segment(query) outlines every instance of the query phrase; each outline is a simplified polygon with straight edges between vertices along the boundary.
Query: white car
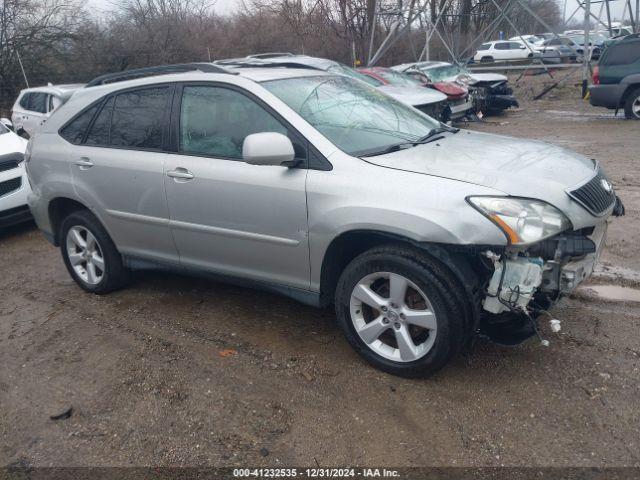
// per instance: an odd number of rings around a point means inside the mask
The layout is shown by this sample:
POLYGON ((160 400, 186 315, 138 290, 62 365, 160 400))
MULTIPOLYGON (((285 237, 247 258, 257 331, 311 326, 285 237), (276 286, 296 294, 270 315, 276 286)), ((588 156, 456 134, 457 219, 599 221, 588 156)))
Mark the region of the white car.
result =
POLYGON ((510 60, 516 60, 530 58, 534 56, 531 48, 527 47, 524 42, 520 41, 508 40, 510 41, 498 41, 488 42, 481 45, 473 58, 475 62, 486 62, 510 60))
POLYGON ((543 41, 544 39, 535 35, 533 35, 527 34, 529 35, 525 35, 512 37, 508 40, 515 41, 520 41, 532 47, 538 43, 539 42, 543 41))
POLYGON ((83 84, 56 85, 56 86, 50 84, 47 86, 31 88, 22 90, 17 98, 12 110, 12 121, 16 132, 20 135, 26 132, 29 136, 33 135, 46 119, 58 108, 68 100, 75 91, 83 87, 83 84))
POLYGON ((12 125, 8 119, 1 119, 0 124, 0 228, 23 222, 32 218, 27 204, 27 197, 31 190, 26 175, 24 163, 24 154, 28 141, 11 131, 12 125))

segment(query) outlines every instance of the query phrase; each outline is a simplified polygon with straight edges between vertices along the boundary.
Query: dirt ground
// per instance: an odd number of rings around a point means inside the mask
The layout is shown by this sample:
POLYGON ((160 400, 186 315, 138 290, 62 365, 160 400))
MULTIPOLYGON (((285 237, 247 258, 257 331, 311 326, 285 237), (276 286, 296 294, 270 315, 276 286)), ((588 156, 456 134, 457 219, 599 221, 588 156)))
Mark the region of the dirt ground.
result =
MULTIPOLYGON (((31 224, 0 232, 0 465, 65 466, 194 465, 227 466, 355 465, 424 466, 640 466, 640 304, 598 297, 586 286, 551 311, 564 325, 560 335, 542 327, 551 344, 546 348, 533 341, 512 349, 482 343, 429 380, 405 380, 383 374, 364 364, 342 338, 331 311, 318 311, 278 296, 170 274, 138 273, 131 288, 101 297, 83 293, 69 278, 59 254, 31 224), (71 418, 55 421, 49 417, 73 407, 71 418)), ((524 100, 520 109, 468 126, 482 131, 540 139, 577 150, 603 162, 627 208, 627 216, 612 221, 603 264, 591 284, 615 284, 640 288, 640 122, 627 121, 578 99, 576 88, 566 87, 537 102, 524 100)), ((528 78, 519 82, 518 94, 525 99, 541 82, 528 78)))

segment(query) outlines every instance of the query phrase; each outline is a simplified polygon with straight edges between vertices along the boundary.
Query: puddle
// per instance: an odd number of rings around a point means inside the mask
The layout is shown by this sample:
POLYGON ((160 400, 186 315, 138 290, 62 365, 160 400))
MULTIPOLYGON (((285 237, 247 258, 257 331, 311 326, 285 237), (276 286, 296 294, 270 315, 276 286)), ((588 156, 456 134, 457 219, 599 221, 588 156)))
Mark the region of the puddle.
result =
POLYGON ((632 288, 613 285, 591 285, 585 288, 596 293, 596 295, 606 300, 616 301, 640 302, 640 290, 632 288))

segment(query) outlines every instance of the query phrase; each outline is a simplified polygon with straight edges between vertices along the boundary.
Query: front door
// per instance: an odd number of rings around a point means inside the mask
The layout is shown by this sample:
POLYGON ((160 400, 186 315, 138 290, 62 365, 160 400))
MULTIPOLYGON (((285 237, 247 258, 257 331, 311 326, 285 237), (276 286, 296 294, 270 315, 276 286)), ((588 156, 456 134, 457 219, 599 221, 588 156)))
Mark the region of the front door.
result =
MULTIPOLYGON (((201 84, 184 86, 174 105, 175 153, 168 155, 165 168, 167 196, 170 214, 170 224, 182 264, 186 267, 200 269, 305 289, 309 288, 309 254, 307 234, 307 213, 305 186, 307 168, 289 168, 277 166, 257 166, 244 163, 242 159, 242 145, 246 135, 262 132, 276 132, 292 135, 290 129, 263 105, 245 92, 223 86, 201 84)), ((306 154, 297 146, 297 156, 306 154)))

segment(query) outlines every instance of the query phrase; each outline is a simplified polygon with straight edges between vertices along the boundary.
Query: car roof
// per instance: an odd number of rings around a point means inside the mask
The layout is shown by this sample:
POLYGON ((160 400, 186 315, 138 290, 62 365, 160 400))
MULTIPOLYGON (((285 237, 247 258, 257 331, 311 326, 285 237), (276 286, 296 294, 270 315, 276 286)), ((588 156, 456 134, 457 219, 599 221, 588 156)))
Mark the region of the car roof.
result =
POLYGON ((320 76, 333 75, 322 71, 300 68, 278 67, 270 67, 250 66, 242 67, 226 66, 231 70, 238 73, 241 76, 259 83, 274 80, 294 78, 313 77, 320 76))
POLYGON ((279 56, 268 55, 260 57, 253 56, 220 60, 214 63, 225 67, 229 67, 234 65, 239 66, 243 65, 248 66, 266 66, 278 64, 294 69, 296 65, 303 67, 311 68, 325 71, 334 66, 340 66, 339 62, 327 59, 305 55, 300 55, 286 54, 279 56))
POLYGON ((56 85, 50 84, 45 86, 33 87, 21 90, 21 94, 31 92, 39 92, 48 93, 59 96, 66 96, 66 95, 82 88, 86 85, 84 84, 64 84, 56 85))

